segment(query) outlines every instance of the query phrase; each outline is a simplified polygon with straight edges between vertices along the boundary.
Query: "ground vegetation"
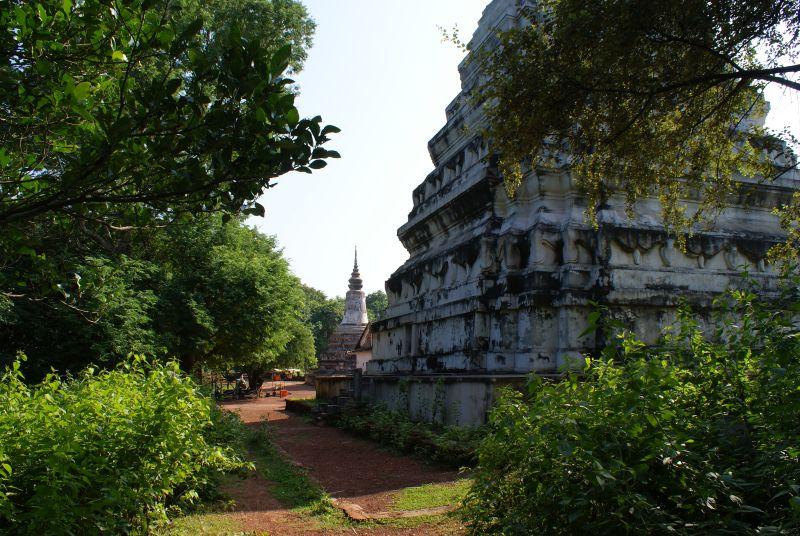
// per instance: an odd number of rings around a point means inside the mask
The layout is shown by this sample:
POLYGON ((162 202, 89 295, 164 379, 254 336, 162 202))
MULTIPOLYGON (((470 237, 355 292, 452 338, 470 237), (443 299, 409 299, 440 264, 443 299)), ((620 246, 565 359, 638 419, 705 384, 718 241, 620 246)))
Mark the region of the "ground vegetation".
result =
POLYGON ((0 379, 0 504, 0 531, 11 534, 144 533, 150 524, 193 507, 202 499, 214 496, 216 479, 225 472, 238 472, 249 468, 243 457, 244 438, 231 419, 220 412, 212 400, 202 394, 195 382, 182 374, 175 362, 164 365, 134 357, 109 372, 90 368, 67 380, 52 374, 36 385, 27 385, 17 362, 6 370, 0 379))
POLYGON ((560 383, 533 378, 526 393, 507 391, 491 415, 487 435, 479 447, 475 483, 467 499, 465 512, 472 534, 792 534, 800 528, 800 455, 796 422, 800 414, 798 329, 792 318, 798 307, 795 285, 779 300, 764 300, 749 290, 734 291, 723 300, 717 332, 705 334, 687 309, 675 330, 657 347, 648 347, 624 331, 597 359, 589 361, 581 374, 573 373, 560 383))
POLYGON ((391 410, 383 406, 361 405, 346 409, 342 414, 331 419, 332 424, 356 435, 377 441, 404 453, 413 454, 423 459, 447 467, 457 468, 474 466, 477 459, 477 448, 484 434, 483 427, 469 428, 414 421, 406 412, 391 410))

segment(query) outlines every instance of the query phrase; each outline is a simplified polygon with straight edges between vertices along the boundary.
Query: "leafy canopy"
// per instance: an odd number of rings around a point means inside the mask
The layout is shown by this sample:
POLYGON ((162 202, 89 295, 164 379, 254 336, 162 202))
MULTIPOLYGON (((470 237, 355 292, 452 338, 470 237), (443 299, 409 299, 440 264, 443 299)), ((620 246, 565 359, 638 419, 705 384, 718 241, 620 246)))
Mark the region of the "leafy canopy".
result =
POLYGON ((72 278, 64 283, 59 293, 44 298, 12 300, 4 316, 0 318, 0 359, 10 363, 18 351, 23 351, 30 357, 27 366, 30 375, 43 374, 53 367, 61 371, 76 371, 90 363, 105 366, 112 365, 132 352, 178 359, 186 371, 200 365, 224 368, 257 365, 264 367, 309 367, 314 357, 312 326, 305 316, 306 300, 298 279, 292 274, 273 237, 266 236, 242 224, 237 218, 224 223, 220 214, 210 214, 178 222, 168 227, 136 232, 139 238, 121 254, 113 255, 97 251, 73 267, 72 278))
POLYGON ((500 33, 501 47, 485 54, 487 75, 478 92, 487 103, 489 137, 500 157, 500 167, 510 193, 517 191, 528 166, 571 170, 588 197, 588 214, 590 218, 612 193, 622 191, 630 207, 639 198, 654 195, 661 200, 666 224, 683 232, 725 201, 735 189, 734 178, 740 175, 776 178, 797 164, 783 141, 759 126, 757 118, 766 112, 762 91, 767 83, 779 84, 793 91, 799 90, 800 4, 792 0, 661 0, 650 2, 631 0, 545 0, 526 10, 527 23, 500 33), (701 212, 687 214, 679 202, 692 194, 703 199, 701 212))
MULTIPOLYGON (((219 32, 204 18, 190 19, 180 3, 167 0, 134 0, 130 2, 44 0, 37 2, 3 1, 0 6, 0 164, 0 225, 18 234, 39 216, 68 217, 115 226, 144 225, 156 220, 169 220, 179 213, 218 211, 264 213, 255 199, 271 186, 272 179, 291 170, 308 171, 325 166, 325 158, 339 156, 321 147, 336 128, 322 125, 320 117, 301 119, 289 79, 284 76, 292 55, 290 44, 274 50, 277 39, 245 38, 238 24, 231 21, 219 32)), ((286 35, 303 42, 307 35, 303 30, 286 35)))
MULTIPOLYGON (((310 338, 310 330, 301 323, 305 299, 298 279, 292 274, 273 237, 266 236, 235 221, 223 223, 219 216, 169 228, 153 259, 161 264, 165 281, 157 313, 153 317, 153 328, 167 338, 167 354, 179 358, 187 370, 200 363, 227 368, 254 362, 273 367, 281 360, 287 366, 292 364, 285 354, 287 347, 298 339, 310 338)), ((303 363, 309 357, 307 352, 297 356, 297 364, 303 363)))
POLYGON ((366 296, 366 304, 368 313, 368 317, 371 322, 378 320, 383 316, 388 306, 388 298, 384 291, 378 290, 370 293, 366 296))
POLYGON ((185 364, 227 361, 268 363, 276 360, 305 362, 314 357, 308 328, 293 308, 302 309, 302 296, 273 240, 243 227, 237 217, 225 225, 218 213, 264 214, 255 199, 272 185, 271 179, 290 170, 312 171, 339 154, 321 147, 337 128, 321 125, 321 118, 302 119, 294 104, 296 88, 285 73, 301 68, 315 26, 304 7, 296 0, 137 0, 122 3, 100 0, 27 2, 0 0, 0 228, 0 359, 11 360, 19 349, 29 353, 29 371, 76 370, 90 362, 109 365, 131 352, 155 356, 171 355, 185 364))
POLYGON ((196 0, 181 0, 181 17, 190 23, 193 17, 202 15, 210 28, 214 28, 215 33, 230 31, 240 31, 246 41, 257 41, 267 52, 274 53, 287 44, 291 46, 290 69, 294 72, 300 71, 307 57, 307 50, 312 46, 312 36, 316 27, 315 22, 311 19, 305 6, 296 0, 215 0, 211 2, 196 0))

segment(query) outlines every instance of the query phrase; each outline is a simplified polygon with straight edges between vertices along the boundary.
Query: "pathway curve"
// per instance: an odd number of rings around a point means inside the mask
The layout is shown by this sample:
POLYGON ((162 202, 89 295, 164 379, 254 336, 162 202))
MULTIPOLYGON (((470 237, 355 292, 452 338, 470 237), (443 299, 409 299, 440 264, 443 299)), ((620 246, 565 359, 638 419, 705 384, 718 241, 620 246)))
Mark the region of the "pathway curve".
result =
MULTIPOLYGON (((245 423, 251 426, 257 426, 266 419, 273 428, 273 440, 295 463, 307 469, 310 475, 333 497, 359 506, 369 514, 386 510, 396 492, 406 487, 457 480, 458 472, 437 470, 407 456, 399 456, 381 448, 375 443, 353 437, 333 427, 313 424, 296 415, 285 412, 285 400, 275 397, 222 403, 225 409, 237 412, 245 423)), ((337 534, 342 531, 335 529, 319 530, 290 510, 285 509, 269 492, 269 482, 260 476, 253 476, 225 490, 238 504, 234 515, 246 531, 267 531, 271 534, 337 534)), ((439 534, 439 526, 423 526, 405 529, 388 527, 347 528, 345 533, 378 535, 439 534)), ((313 388, 299 382, 288 382, 289 398, 299 399, 315 397, 313 388)))

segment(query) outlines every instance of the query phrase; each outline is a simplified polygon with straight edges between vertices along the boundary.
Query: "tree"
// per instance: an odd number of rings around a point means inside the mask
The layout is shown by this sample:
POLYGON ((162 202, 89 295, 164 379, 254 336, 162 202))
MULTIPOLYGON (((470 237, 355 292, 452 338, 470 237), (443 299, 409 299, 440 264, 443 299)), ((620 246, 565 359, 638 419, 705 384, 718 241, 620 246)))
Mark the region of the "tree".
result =
MULTIPOLYGON (((223 223, 219 217, 206 218, 192 225, 171 227, 157 252, 164 270, 166 282, 154 321, 167 340, 167 353, 180 359, 183 367, 188 370, 201 363, 220 368, 257 364, 267 368, 274 367, 280 359, 287 361, 286 351, 288 346, 304 335, 297 326, 301 324, 305 298, 298 279, 289 272, 288 263, 277 249, 275 239, 261 234, 234 221, 223 223)), ((298 355, 298 363, 305 359, 307 355, 298 355)))
POLYGON ((369 321, 375 321, 382 318, 388 306, 388 298, 384 291, 379 290, 366 295, 366 304, 368 312, 369 321))
POLYGON ((199 13, 216 32, 225 32, 237 27, 243 38, 249 41, 256 40, 264 50, 274 53, 287 44, 291 45, 292 54, 290 60, 291 71, 300 71, 307 56, 307 50, 312 46, 312 38, 316 25, 309 15, 305 6, 296 0, 215 0, 211 2, 202 2, 198 0, 182 0, 180 16, 189 24, 199 13))
POLYGON ((509 191, 513 194, 528 168, 570 169, 588 196, 589 217, 615 192, 622 192, 630 205, 639 198, 655 194, 662 202, 664 219, 673 230, 684 231, 726 201, 735 188, 736 175, 761 176, 770 181, 798 164, 786 145, 787 133, 780 137, 759 126, 757 119, 765 113, 763 89, 770 82, 795 91, 800 90, 796 60, 800 47, 800 4, 792 0, 661 0, 653 2, 634 0, 544 0, 525 12, 528 22, 500 34, 501 47, 476 55, 485 62, 486 79, 477 93, 486 103, 489 125, 486 133, 500 158, 499 163, 509 191), (686 214, 680 203, 692 189, 702 193, 704 212, 686 214))
POLYGON ((307 307, 306 317, 313 334, 315 344, 316 354, 318 356, 327 349, 328 339, 335 329, 340 324, 344 314, 345 301, 342 297, 329 298, 321 291, 304 285, 302 290, 306 293, 307 307))
MULTIPOLYGON (((59 0, 28 2, 5 0, 0 5, 2 64, 0 68, 0 219, 5 238, 26 249, 25 229, 36 222, 67 218, 109 230, 169 221, 183 213, 221 211, 263 214, 263 208, 254 200, 272 185, 271 179, 293 170, 309 172, 325 166, 325 159, 339 155, 322 147, 336 127, 322 126, 320 117, 302 120, 294 104, 293 82, 284 76, 291 58, 291 47, 275 35, 257 38, 268 26, 268 20, 247 31, 256 38, 245 39, 236 21, 229 20, 219 33, 202 18, 189 21, 179 3, 166 0, 136 0, 122 4, 88 0, 78 3, 59 0), (285 46, 273 51, 278 42, 285 46)), ((237 12, 229 1, 227 13, 211 11, 215 24, 237 12)), ((302 43, 308 39, 304 31, 287 33, 302 43)), ((286 0, 269 5, 291 6, 286 0)))
POLYGON ((262 385, 265 373, 271 369, 296 369, 309 370, 315 368, 317 363, 315 355, 314 337, 310 327, 304 321, 294 319, 285 326, 290 335, 289 341, 274 361, 252 361, 243 365, 243 370, 247 373, 250 385, 262 385))
POLYGON ((316 361, 314 339, 313 334, 309 326, 303 322, 294 320, 288 327, 291 334, 291 338, 285 349, 278 357, 275 364, 279 368, 298 368, 306 370, 316 367, 316 361))
MULTIPOLYGON (((236 255, 245 255, 224 241, 215 243, 221 221, 203 214, 264 213, 254 199, 272 185, 271 178, 290 170, 310 171, 325 166, 325 159, 339 155, 322 147, 336 127, 323 127, 320 118, 302 119, 294 105, 296 90, 285 72, 301 67, 314 25, 302 5, 293 0, 224 0, 204 3, 202 11, 189 0, 137 0, 118 4, 99 0, 27 2, 0 0, 0 246, 0 357, 10 359, 20 348, 29 353, 31 368, 76 369, 89 362, 112 363, 129 352, 182 355, 198 359, 222 346, 222 317, 235 314, 236 301, 225 302, 232 310, 211 307, 196 294, 182 294, 187 270, 201 267, 173 256, 192 227, 205 238, 203 268, 234 265, 236 255), (163 304, 174 303, 172 332, 153 319, 165 320, 163 304), (178 226, 168 235, 165 227, 178 226)), ((211 288, 215 272, 194 274, 198 287, 211 288)))
POLYGON ((313 335, 304 323, 306 306, 299 280, 293 276, 273 237, 265 236, 234 219, 224 223, 219 213, 187 218, 165 229, 154 229, 125 255, 88 257, 72 274, 72 280, 60 290, 61 300, 15 300, 9 311, 0 319, 0 357, 9 362, 19 350, 27 353, 31 378, 46 372, 53 366, 61 371, 78 370, 91 363, 110 367, 131 352, 152 356, 177 358, 187 372, 199 365, 228 368, 248 366, 265 370, 279 366, 306 366, 314 358, 313 335))
POLYGON ((55 368, 61 371, 76 371, 92 362, 101 366, 111 366, 130 353, 153 355, 164 355, 164 342, 152 320, 159 300, 158 289, 163 275, 156 264, 148 260, 122 255, 114 258, 95 254, 75 265, 60 287, 49 298, 16 299, 9 302, 5 314, 0 315, 0 365, 12 362, 17 352, 22 351, 28 356, 26 367, 30 379, 34 380, 55 368))

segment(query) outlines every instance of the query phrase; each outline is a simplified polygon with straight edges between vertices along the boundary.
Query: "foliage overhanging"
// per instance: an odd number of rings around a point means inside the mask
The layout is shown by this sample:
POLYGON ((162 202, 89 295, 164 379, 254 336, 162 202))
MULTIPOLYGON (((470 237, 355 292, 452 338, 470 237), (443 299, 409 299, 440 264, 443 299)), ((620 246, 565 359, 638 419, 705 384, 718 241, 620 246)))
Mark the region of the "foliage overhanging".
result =
POLYGON ((485 61, 486 76, 477 93, 486 106, 489 121, 487 134, 500 158, 499 164, 510 193, 514 193, 529 169, 569 169, 588 196, 587 214, 592 219, 612 194, 622 193, 630 208, 636 200, 654 195, 662 202, 664 220, 674 232, 687 232, 731 199, 739 176, 775 180, 798 163, 787 147, 792 134, 768 132, 756 120, 766 112, 763 90, 766 83, 780 84, 792 91, 799 91, 800 7, 792 0, 726 0, 712 3, 700 0, 661 0, 647 3, 637 0, 543 0, 525 11, 526 20, 519 26, 500 33, 500 48, 477 55, 485 61), (687 211, 681 202, 690 197, 702 199, 700 212, 687 211))

